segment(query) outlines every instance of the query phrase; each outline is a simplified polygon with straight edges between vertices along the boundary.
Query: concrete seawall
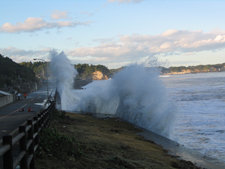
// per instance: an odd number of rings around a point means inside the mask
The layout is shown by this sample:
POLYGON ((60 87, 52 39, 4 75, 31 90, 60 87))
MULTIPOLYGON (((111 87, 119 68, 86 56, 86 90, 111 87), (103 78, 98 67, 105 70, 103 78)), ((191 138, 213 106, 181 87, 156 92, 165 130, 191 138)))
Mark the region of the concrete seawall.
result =
POLYGON ((0 107, 2 107, 14 101, 16 98, 14 94, 11 94, 6 96, 0 97, 0 107))

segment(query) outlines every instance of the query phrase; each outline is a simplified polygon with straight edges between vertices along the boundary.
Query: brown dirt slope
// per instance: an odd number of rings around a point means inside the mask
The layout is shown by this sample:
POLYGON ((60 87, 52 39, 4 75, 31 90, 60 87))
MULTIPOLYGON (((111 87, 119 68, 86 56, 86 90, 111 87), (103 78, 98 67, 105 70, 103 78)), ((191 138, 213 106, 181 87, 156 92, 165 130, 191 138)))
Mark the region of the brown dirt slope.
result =
POLYGON ((193 163, 182 160, 179 160, 175 157, 168 154, 166 150, 152 142, 146 140, 142 137, 137 135, 141 130, 116 118, 106 119, 98 119, 88 116, 72 113, 61 112, 55 111, 51 123, 50 128, 46 129, 42 135, 40 142, 41 143, 37 154, 36 167, 38 169, 83 169, 81 168, 90 169, 131 169, 171 169, 175 168, 188 169, 193 169, 198 168, 193 163))

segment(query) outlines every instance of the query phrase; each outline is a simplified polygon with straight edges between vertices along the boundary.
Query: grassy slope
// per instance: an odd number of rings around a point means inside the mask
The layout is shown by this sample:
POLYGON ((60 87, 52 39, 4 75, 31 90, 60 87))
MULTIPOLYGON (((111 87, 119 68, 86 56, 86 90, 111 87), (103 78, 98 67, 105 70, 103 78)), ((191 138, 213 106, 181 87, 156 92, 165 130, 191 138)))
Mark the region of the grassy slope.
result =
POLYGON ((53 118, 49 129, 45 131, 41 138, 41 145, 38 152, 36 164, 36 169, 43 169, 47 168, 50 169, 89 168, 98 169, 105 168, 103 169, 110 168, 110 169, 117 168, 127 168, 131 169, 142 168, 164 169, 175 168, 197 168, 190 162, 179 160, 175 157, 168 155, 167 151, 161 147, 151 142, 144 139, 140 136, 136 135, 140 130, 126 123, 114 118, 110 119, 98 119, 88 116, 72 113, 66 113, 65 115, 56 111, 53 118))

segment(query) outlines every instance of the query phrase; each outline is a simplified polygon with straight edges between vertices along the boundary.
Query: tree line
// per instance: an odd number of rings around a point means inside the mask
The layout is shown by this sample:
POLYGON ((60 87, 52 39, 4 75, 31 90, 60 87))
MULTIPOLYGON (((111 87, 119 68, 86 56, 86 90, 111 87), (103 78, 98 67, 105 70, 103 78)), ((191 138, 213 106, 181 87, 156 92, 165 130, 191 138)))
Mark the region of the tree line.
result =
POLYGON ((47 72, 49 75, 50 71, 48 69, 48 73, 47 71, 47 67, 49 63, 45 62, 37 61, 39 62, 23 62, 19 64, 23 66, 24 66, 32 70, 36 75, 36 77, 37 77, 42 80, 47 79, 47 72))
POLYGON ((0 87, 2 88, 4 85, 5 84, 8 86, 12 86, 14 82, 14 81, 31 82, 37 82, 38 80, 36 77, 34 72, 30 69, 25 66, 19 64, 14 62, 13 60, 7 57, 4 57, 1 53, 0 55, 0 87))
MULTIPOLYGON (((86 64, 75 64, 74 66, 75 68, 78 72, 78 77, 83 78, 87 78, 91 77, 91 76, 95 71, 99 71, 103 73, 105 75, 110 76, 110 71, 106 66, 102 65, 91 65, 84 63, 86 64)), ((46 67, 48 66, 49 68, 49 63, 38 61, 40 62, 23 62, 19 64, 23 66, 24 66, 34 71, 37 77, 41 79, 46 79, 47 72, 49 76, 50 75, 50 71, 46 72, 47 71, 46 67)))
POLYGON ((212 64, 205 65, 189 66, 185 67, 185 66, 174 67, 170 67, 166 69, 165 69, 161 72, 165 73, 166 71, 169 72, 167 71, 172 72, 180 72, 184 71, 197 72, 203 72, 218 71, 225 71, 225 63, 221 63, 223 64, 214 64, 210 65, 212 64))
MULTIPOLYGON (((13 80, 17 80, 19 79, 25 82, 25 81, 38 82, 38 81, 37 77, 43 80, 47 78, 47 73, 49 76, 51 71, 47 70, 47 65, 49 68, 49 63, 47 62, 40 62, 42 61, 34 62, 25 62, 19 63, 21 64, 16 63, 11 59, 0 54, 0 86, 1 88, 4 84, 8 85, 12 85, 13 81, 13 80)), ((82 64, 78 63, 80 64, 75 64, 74 66, 78 72, 78 77, 83 78, 89 78, 95 71, 99 71, 103 73, 103 75, 110 77, 110 76, 124 68, 125 67, 123 67, 116 69, 108 69, 106 66, 102 65, 82 64)), ((188 66, 187 67, 183 66, 164 68, 166 67, 159 67, 162 73, 179 72, 187 71, 194 72, 199 72, 220 71, 225 71, 225 63, 221 63, 223 64, 216 64, 212 65, 210 64, 206 65, 188 66)))

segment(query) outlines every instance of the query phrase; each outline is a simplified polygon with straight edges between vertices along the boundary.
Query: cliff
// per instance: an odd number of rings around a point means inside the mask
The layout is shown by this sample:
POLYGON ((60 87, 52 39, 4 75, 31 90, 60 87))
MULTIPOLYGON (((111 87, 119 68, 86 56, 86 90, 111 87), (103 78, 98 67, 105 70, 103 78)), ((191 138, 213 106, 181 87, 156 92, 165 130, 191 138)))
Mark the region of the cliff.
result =
POLYGON ((76 70, 77 68, 78 73, 78 77, 83 78, 81 79, 85 79, 92 78, 90 79, 97 80, 108 79, 108 77, 110 74, 110 72, 108 68, 102 65, 96 65, 82 64, 79 64, 75 65, 76 70))
POLYGON ((96 71, 92 73, 92 79, 95 80, 107 80, 108 78, 108 76, 103 74, 103 73, 99 71, 96 71))

